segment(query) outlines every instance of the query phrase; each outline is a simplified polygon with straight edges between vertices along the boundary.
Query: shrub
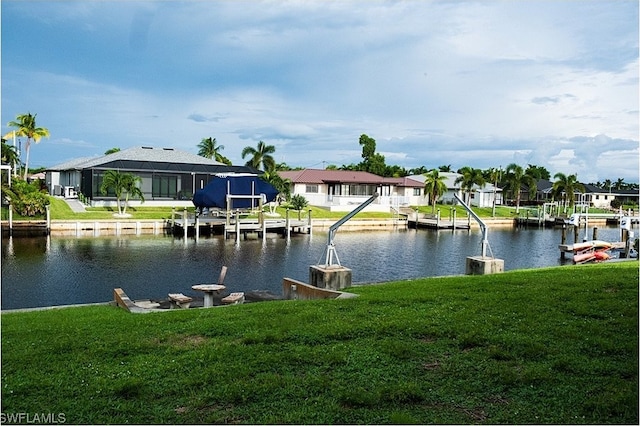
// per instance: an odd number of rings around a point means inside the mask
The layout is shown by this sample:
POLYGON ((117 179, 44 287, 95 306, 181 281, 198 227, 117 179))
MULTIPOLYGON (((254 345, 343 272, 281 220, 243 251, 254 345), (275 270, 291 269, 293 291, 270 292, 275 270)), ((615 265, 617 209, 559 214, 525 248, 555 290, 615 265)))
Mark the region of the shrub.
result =
POLYGON ((15 212, 22 216, 32 217, 46 213, 46 206, 49 205, 49 200, 45 192, 41 190, 39 181, 35 181, 30 183, 20 179, 16 179, 12 184, 11 189, 7 186, 3 186, 3 192, 9 200, 12 205, 15 212))

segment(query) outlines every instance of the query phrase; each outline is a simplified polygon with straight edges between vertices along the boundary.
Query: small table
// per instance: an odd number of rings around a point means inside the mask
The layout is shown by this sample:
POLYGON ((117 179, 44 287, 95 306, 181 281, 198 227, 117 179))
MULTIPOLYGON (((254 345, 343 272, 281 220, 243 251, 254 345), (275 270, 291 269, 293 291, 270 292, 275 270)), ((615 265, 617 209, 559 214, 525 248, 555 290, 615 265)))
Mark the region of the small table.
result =
POLYGON ((222 290, 226 288, 224 285, 214 284, 200 284, 196 285, 193 285, 191 289, 204 292, 204 306, 205 308, 213 306, 213 299, 214 293, 218 294, 222 290))

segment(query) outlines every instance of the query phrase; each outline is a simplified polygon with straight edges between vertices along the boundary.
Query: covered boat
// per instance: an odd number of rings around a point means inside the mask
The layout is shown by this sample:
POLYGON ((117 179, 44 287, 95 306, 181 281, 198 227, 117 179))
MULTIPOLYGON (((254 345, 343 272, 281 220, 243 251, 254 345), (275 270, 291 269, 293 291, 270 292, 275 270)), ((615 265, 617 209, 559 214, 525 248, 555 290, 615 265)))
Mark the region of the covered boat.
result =
POLYGON ((196 208, 211 208, 216 207, 222 209, 245 209, 258 207, 261 201, 265 203, 273 201, 278 194, 278 190, 267 182, 254 175, 229 175, 218 175, 203 188, 196 191, 192 200, 196 208))

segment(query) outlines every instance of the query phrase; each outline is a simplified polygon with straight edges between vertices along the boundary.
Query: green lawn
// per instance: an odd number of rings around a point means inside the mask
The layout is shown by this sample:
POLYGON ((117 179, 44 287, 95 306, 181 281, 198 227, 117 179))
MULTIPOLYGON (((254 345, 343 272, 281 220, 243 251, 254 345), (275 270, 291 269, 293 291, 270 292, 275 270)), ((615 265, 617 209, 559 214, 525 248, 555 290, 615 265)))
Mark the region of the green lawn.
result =
POLYGON ((556 424, 638 424, 638 263, 626 262, 513 271, 497 275, 440 277, 351 288, 359 298, 328 301, 279 301, 141 315, 106 306, 2 314, 2 412, 7 413, 63 413, 67 423, 152 423, 351 424, 355 423, 556 424))

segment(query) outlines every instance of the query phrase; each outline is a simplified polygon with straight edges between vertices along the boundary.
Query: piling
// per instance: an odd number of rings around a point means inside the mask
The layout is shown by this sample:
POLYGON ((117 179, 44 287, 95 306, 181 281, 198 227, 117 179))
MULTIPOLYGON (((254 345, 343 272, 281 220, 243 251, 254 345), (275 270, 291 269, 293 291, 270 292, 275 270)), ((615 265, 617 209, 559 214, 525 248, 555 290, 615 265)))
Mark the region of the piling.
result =
POLYGON ((187 238, 188 226, 187 211, 186 206, 183 211, 183 232, 185 240, 187 238))
POLYGON ((453 217, 452 224, 453 222, 452 230, 456 231, 455 230, 456 226, 456 222, 457 210, 454 206, 453 210, 452 215, 453 213, 453 217))
POLYGON ((9 235, 12 236, 13 234, 13 205, 11 204, 10 203, 8 207, 8 211, 9 231, 9 235))
POLYGON ((289 210, 288 207, 286 210, 285 219, 286 237, 288 241, 290 238, 290 225, 289 210))
POLYGON ((236 239, 236 243, 239 244, 240 244, 240 228, 239 211, 236 211, 235 218, 235 225, 236 239))
POLYGON ((595 227, 594 226, 592 236, 592 240, 597 240, 598 233, 598 229, 599 228, 595 227))
MULTIPOLYGON (((561 241, 561 245, 566 245, 566 224, 563 224, 562 226, 561 241)), ((565 258, 565 252, 563 251, 561 251, 560 256, 561 254, 561 259, 564 260, 565 258)))
POLYGON ((574 225, 573 227, 574 231, 574 244, 578 242, 579 236, 579 227, 578 225, 574 225))
POLYGON ((51 231, 51 223, 50 206, 48 205, 45 206, 46 210, 46 234, 49 235, 50 235, 51 231))

